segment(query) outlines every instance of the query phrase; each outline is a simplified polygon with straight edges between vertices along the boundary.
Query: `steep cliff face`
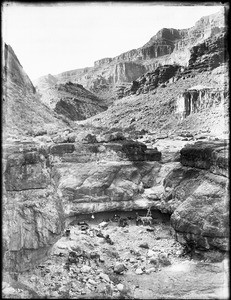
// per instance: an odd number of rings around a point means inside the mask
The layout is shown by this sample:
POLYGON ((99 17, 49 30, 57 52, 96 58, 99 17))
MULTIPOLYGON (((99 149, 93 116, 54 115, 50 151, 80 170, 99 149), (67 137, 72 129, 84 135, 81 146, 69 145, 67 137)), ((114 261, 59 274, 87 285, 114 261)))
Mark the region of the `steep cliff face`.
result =
POLYGON ((22 67, 14 52, 10 46, 5 44, 4 50, 3 73, 3 132, 6 137, 11 136, 26 135, 28 130, 33 131, 44 130, 65 127, 64 123, 56 118, 54 113, 39 101, 39 97, 34 86, 22 67))
POLYGON ((39 97, 33 85, 21 65, 15 54, 10 46, 5 45, 4 51, 3 90, 3 146, 3 161, 2 159, 3 170, 3 238, 4 270, 16 271, 31 267, 35 262, 39 262, 45 256, 51 245, 56 241, 60 234, 63 224, 60 203, 55 195, 52 197, 53 191, 49 168, 49 162, 42 146, 34 141, 31 135, 35 136, 38 132, 44 134, 49 131, 63 129, 68 127, 65 123, 58 119, 52 111, 39 101, 39 97))
POLYGON ((197 72, 199 68, 200 72, 204 71, 211 70, 212 70, 220 65, 224 62, 227 62, 227 57, 225 53, 226 51, 226 35, 224 31, 221 31, 212 37, 208 38, 204 42, 197 45, 193 47, 190 51, 190 57, 187 68, 186 67, 185 74, 186 74, 193 71, 197 72))
POLYGON ((142 47, 125 52, 113 58, 104 58, 95 62, 94 67, 65 72, 55 76, 61 82, 71 81, 81 84, 95 93, 99 93, 106 98, 111 91, 111 97, 115 97, 114 85, 133 81, 148 71, 154 71, 158 66, 170 64, 178 64, 186 67, 189 63, 189 60, 192 59, 190 51, 192 47, 196 46, 198 43, 202 43, 206 39, 220 33, 225 28, 224 19, 224 11, 222 10, 216 14, 201 18, 192 28, 186 29, 163 28, 155 35, 142 47))
POLYGON ((220 106, 222 107, 224 106, 224 102, 227 97, 227 91, 221 90, 216 90, 212 87, 208 87, 200 85, 194 87, 192 87, 185 91, 182 95, 178 97, 176 105, 176 113, 179 114, 182 119, 185 118, 191 114, 198 113, 206 109, 220 106))
POLYGON ((144 74, 137 79, 135 80, 127 87, 123 85, 117 88, 117 96, 118 98, 122 98, 122 97, 134 94, 138 95, 142 93, 147 93, 154 90, 159 86, 165 87, 166 85, 169 81, 171 79, 178 74, 180 74, 181 68, 179 65, 165 65, 156 68, 155 71, 151 71, 144 74))

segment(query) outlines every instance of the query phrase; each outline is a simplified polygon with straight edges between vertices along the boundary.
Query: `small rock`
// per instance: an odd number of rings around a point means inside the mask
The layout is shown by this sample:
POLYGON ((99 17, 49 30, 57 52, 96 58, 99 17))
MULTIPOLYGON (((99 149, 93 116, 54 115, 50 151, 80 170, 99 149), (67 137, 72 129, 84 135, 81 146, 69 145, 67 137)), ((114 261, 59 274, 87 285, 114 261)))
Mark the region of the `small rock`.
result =
POLYGON ((179 256, 183 254, 183 251, 182 250, 178 250, 177 252, 176 250, 176 255, 179 256))
POLYGON ((154 228, 150 227, 149 227, 145 229, 149 232, 153 232, 154 230, 154 228))
POLYGON ((100 278, 104 279, 104 280, 109 282, 110 280, 109 276, 108 275, 104 273, 100 273, 99 276, 100 278))
POLYGON ((98 274, 102 273, 104 271, 101 269, 96 269, 95 273, 98 274))
POLYGON ((130 262, 133 263, 137 262, 136 261, 136 259, 134 258, 130 258, 130 262))
POLYGON ((116 286, 118 290, 119 292, 120 290, 120 292, 124 290, 124 285, 120 283, 116 285, 116 286))
POLYGON ((5 287, 3 291, 4 295, 8 295, 13 294, 17 291, 12 287, 6 287, 6 289, 5 287))
POLYGON ((101 257, 99 258, 99 262, 103 262, 101 263, 105 262, 105 259, 101 257))
POLYGON ((108 226, 108 222, 102 221, 104 222, 102 222, 98 225, 100 228, 104 228, 108 226))
POLYGON ((136 255, 137 256, 141 256, 141 253, 139 251, 131 249, 130 252, 132 254, 136 255))
POLYGON ((138 276, 139 275, 143 274, 143 272, 141 268, 137 268, 135 272, 138 276))
POLYGON ((90 266, 84 265, 81 269, 82 274, 83 273, 86 273, 90 272, 91 268, 90 266))
POLYGON ((114 271, 115 273, 120 274, 126 270, 126 268, 124 264, 122 263, 117 262, 114 266, 114 271))
POLYGON ((97 285, 96 281, 95 281, 92 279, 88 279, 88 283, 90 283, 92 285, 97 285))
POLYGON ((159 262, 157 257, 154 256, 150 258, 150 263, 156 265, 158 265, 159 262))
POLYGON ((143 243, 139 245, 139 247, 147 249, 149 249, 149 247, 148 243, 143 243))
POLYGON ((154 254, 155 256, 155 252, 151 250, 148 250, 147 255, 147 257, 152 257, 154 254))
POLYGON ((159 256, 159 260, 162 265, 166 266, 171 265, 171 263, 169 259, 168 260, 168 255, 165 253, 160 253, 159 256))
POLYGON ((156 271, 156 269, 152 267, 153 268, 150 268, 146 270, 146 274, 149 274, 156 271))

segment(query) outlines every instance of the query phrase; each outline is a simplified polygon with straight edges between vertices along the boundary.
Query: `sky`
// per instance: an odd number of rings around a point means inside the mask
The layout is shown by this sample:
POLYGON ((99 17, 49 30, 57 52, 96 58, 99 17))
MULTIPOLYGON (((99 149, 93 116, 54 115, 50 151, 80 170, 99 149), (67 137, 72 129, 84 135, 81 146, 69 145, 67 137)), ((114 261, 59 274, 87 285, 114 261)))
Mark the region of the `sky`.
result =
POLYGON ((2 8, 2 33, 3 41, 11 46, 28 76, 33 80, 41 76, 49 74, 55 75, 62 72, 75 69, 94 66, 94 61, 107 57, 114 57, 129 50, 139 48, 149 41, 151 37, 157 33, 161 28, 169 28, 182 29, 192 27, 201 17, 218 12, 222 6, 219 2, 209 3, 210 5, 200 4, 185 6, 180 5, 174 6, 170 3, 150 2, 129 2, 125 3, 119 2, 71 2, 69 3, 61 2, 46 4, 19 3, 10 1, 11 2, 4 2, 2 8))

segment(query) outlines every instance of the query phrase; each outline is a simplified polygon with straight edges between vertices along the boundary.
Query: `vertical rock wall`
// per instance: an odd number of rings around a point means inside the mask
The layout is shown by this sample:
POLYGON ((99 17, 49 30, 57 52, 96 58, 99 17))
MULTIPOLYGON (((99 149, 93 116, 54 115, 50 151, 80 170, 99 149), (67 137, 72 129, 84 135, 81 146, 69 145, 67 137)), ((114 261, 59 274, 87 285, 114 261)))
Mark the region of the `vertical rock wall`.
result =
POLYGON ((224 101, 224 97, 226 96, 224 91, 216 90, 215 90, 211 87, 196 86, 189 89, 185 91, 182 95, 177 98, 176 105, 176 112, 180 117, 182 119, 193 113, 195 113, 199 112, 204 109, 222 104, 224 101))

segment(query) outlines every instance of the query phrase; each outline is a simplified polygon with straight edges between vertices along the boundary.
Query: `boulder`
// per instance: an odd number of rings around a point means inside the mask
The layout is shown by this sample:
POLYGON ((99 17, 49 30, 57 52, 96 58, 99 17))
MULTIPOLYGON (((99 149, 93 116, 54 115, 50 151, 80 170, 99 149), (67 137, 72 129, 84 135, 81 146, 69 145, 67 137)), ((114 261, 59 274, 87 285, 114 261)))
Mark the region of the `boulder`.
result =
POLYGON ((199 168, 208 170, 215 174, 227 176, 228 172, 228 154, 227 143, 224 139, 224 141, 199 141, 194 144, 186 145, 180 152, 181 156, 180 160, 183 166, 187 166, 199 168))

